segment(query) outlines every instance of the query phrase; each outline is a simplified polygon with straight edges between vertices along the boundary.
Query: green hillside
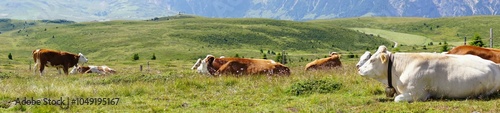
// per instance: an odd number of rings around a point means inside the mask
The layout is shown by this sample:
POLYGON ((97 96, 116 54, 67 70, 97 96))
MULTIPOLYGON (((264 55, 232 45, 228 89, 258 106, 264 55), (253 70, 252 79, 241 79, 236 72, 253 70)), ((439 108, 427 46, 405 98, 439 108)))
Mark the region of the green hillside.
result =
MULTIPOLYGON (((364 34, 362 30, 373 31, 381 29, 364 27, 354 30, 338 27, 330 22, 299 22, 264 19, 213 19, 198 17, 181 18, 166 18, 144 21, 119 21, 78 23, 65 25, 59 24, 38 24, 25 29, 16 29, 0 34, 0 90, 0 112, 165 112, 328 112, 491 112, 499 111, 500 93, 495 93, 490 96, 484 96, 461 99, 433 98, 423 102, 393 102, 393 98, 386 98, 383 90, 386 86, 376 80, 360 76, 355 65, 358 59, 341 56, 342 68, 330 70, 304 71, 304 65, 313 60, 324 56, 331 51, 360 54, 366 50, 373 51, 380 45, 391 45, 392 43, 376 35, 364 34), (291 76, 227 76, 213 77, 199 74, 190 69, 196 58, 203 57, 207 54, 233 56, 237 54, 241 57, 262 57, 263 53, 287 50, 291 62, 285 65, 291 69, 291 76), (117 74, 107 75, 89 74, 61 75, 53 68, 46 68, 44 76, 35 75, 30 67, 31 51, 37 48, 49 48, 77 53, 82 52, 90 59, 86 65, 106 65, 116 70, 117 74), (60 99, 67 102, 62 105, 45 105, 43 101, 40 105, 17 105, 12 102, 16 100, 24 100, 60 99), (132 61, 132 57, 137 52, 141 58, 137 61, 132 61), (153 53, 157 56, 157 60, 149 60, 153 53), (13 60, 7 60, 8 53, 12 53, 13 60), (144 70, 140 70, 138 65, 144 66, 144 70)), ((409 46, 404 44, 395 49, 413 52, 436 50, 440 46, 428 46, 426 50, 419 46, 409 46)), ((385 30, 379 34, 386 33, 392 37, 411 34, 397 34, 390 30, 385 30)), ((417 19, 403 19, 399 22, 415 22, 417 19)), ((267 54, 269 59, 275 59, 275 55, 267 54)), ((388 26, 397 21, 385 21, 388 26)), ((416 36, 409 38, 423 38, 416 36)))
MULTIPOLYGON (((488 42, 489 36, 489 31, 492 27, 494 33, 500 33, 500 16, 470 16, 468 17, 459 17, 437 18, 429 19, 431 18, 405 18, 383 17, 350 18, 348 19, 319 20, 312 21, 310 22, 331 25, 335 25, 343 27, 352 28, 365 28, 380 29, 387 30, 395 32, 406 33, 423 36, 429 38, 435 42, 442 42, 446 41, 452 44, 458 45, 463 43, 463 38, 466 37, 471 40, 475 33, 478 33, 482 38, 484 42, 488 42)), ((500 47, 500 42, 493 45, 496 47, 500 47)), ((493 40, 500 40, 498 36, 493 40)))
POLYGON ((0 56, 6 56, 11 52, 16 53, 17 59, 27 59, 22 62, 31 61, 30 55, 32 50, 39 48, 47 48, 72 52, 76 53, 80 52, 85 54, 94 61, 117 61, 130 60, 133 54, 138 53, 142 58, 147 60, 154 54, 160 59, 172 60, 191 61, 209 54, 231 56, 237 55, 244 57, 250 57, 261 58, 262 54, 259 50, 270 51, 277 53, 286 50, 290 55, 311 54, 326 54, 332 51, 346 53, 354 51, 361 52, 368 49, 373 49, 381 45, 389 45, 393 43, 382 38, 363 34, 352 30, 334 26, 305 22, 300 22, 264 19, 219 19, 195 17, 196 18, 183 18, 161 19, 158 21, 125 21, 91 22, 62 25, 57 25, 47 26, 41 25, 25 29, 20 32, 10 32, 0 35, 0 39, 9 41, 2 44, 2 48, 10 48, 0 50, 0 56))

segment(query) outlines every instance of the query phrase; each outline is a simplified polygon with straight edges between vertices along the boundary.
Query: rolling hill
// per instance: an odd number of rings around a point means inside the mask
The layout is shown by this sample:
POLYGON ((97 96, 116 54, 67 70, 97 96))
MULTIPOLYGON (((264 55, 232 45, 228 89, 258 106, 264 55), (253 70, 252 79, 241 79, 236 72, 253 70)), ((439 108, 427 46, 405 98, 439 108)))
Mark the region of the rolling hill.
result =
MULTIPOLYGON (((138 53, 142 60, 147 60, 154 54, 162 61, 168 62, 170 60, 188 62, 204 56, 208 54, 230 56, 251 57, 260 58, 264 55, 260 51, 270 51, 273 53, 281 53, 282 50, 286 50, 289 55, 299 56, 303 54, 312 54, 310 58, 318 58, 317 54, 326 54, 332 51, 342 52, 340 53, 357 52, 361 53, 363 50, 374 49, 380 45, 389 45, 393 43, 382 38, 361 33, 356 31, 335 26, 306 22, 300 22, 266 19, 221 19, 197 17, 193 17, 173 18, 168 19, 162 18, 156 20, 138 21, 119 21, 97 22, 87 22, 63 25, 40 25, 16 31, 7 32, 0 35, 0 40, 5 40, 0 47, 8 49, 0 49, 0 56, 7 56, 8 52, 14 54, 15 59, 25 63, 31 61, 31 51, 38 48, 47 48, 72 52, 76 53, 80 52, 83 53, 94 62, 117 61, 131 61, 133 54, 138 53)), ((271 59, 275 56, 269 56, 271 59)))
MULTIPOLYGON (((466 17, 454 17, 430 19, 431 18, 405 18, 383 17, 350 18, 344 19, 320 20, 310 21, 313 23, 317 23, 329 25, 335 25, 348 28, 366 28, 379 29, 402 33, 406 33, 410 34, 423 36, 428 38, 435 42, 450 42, 450 44, 457 45, 463 44, 463 38, 466 37, 468 41, 471 41, 475 33, 479 34, 482 38, 484 43, 488 43, 490 38, 489 32, 490 28, 493 28, 494 35, 495 34, 500 32, 500 16, 470 16, 466 17)), ((498 36, 494 36, 494 42, 500 39, 498 36)), ((494 43, 494 47, 500 47, 500 43, 494 43)))

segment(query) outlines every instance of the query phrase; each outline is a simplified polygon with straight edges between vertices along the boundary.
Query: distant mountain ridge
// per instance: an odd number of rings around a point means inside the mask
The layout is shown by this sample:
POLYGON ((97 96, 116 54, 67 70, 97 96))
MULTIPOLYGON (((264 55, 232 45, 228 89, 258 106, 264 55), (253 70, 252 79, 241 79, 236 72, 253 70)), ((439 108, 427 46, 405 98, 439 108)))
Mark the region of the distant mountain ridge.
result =
POLYGON ((175 15, 181 13, 198 15, 207 17, 228 18, 269 18, 287 20, 296 20, 301 21, 305 20, 356 17, 377 16, 404 17, 426 17, 430 18, 478 15, 497 15, 500 10, 500 0, 138 0, 134 1, 130 0, 84 0, 80 1, 68 0, 28 0, 24 1, 14 0, 4 0, 0 2, 0 18, 8 18, 28 20, 55 19, 64 19, 78 21, 111 20, 120 19, 148 19, 158 17, 175 15))

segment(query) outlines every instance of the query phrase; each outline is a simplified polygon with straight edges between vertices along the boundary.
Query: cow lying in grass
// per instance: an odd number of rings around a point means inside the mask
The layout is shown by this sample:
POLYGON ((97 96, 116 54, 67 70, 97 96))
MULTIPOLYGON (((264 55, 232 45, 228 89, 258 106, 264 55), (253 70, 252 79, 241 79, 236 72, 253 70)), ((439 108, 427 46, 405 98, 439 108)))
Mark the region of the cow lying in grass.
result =
MULTIPOLYGON (((193 65, 191 69, 194 70, 196 69, 197 71, 197 73, 204 74, 209 74, 208 71, 203 71, 203 70, 200 66, 202 62, 202 59, 200 58, 198 58, 194 65, 193 65)), ((226 58, 224 56, 220 56, 219 58, 226 58)))
POLYGON ((386 46, 380 46, 378 50, 359 68, 358 73, 364 77, 369 77, 379 81, 389 86, 387 91, 396 91, 394 92, 386 92, 389 96, 393 96, 393 93, 400 93, 395 97, 394 101, 398 102, 403 101, 422 101, 431 97, 438 98, 469 98, 487 96, 499 90, 500 88, 500 66, 489 60, 486 60, 474 55, 457 55, 433 53, 397 53, 393 54, 388 52, 386 46))
POLYGON ((329 57, 315 60, 309 63, 305 66, 305 69, 306 71, 311 70, 316 70, 337 68, 342 67, 342 62, 341 64, 340 57, 341 55, 336 52, 332 52, 329 57))
POLYGON ((100 75, 113 74, 117 72, 115 70, 110 68, 107 66, 94 66, 90 65, 88 66, 76 66, 72 69, 70 73, 73 74, 79 73, 83 74, 90 73, 96 73, 100 75))
POLYGON ((500 64, 500 51, 499 49, 489 48, 484 48, 475 46, 463 45, 464 46, 459 46, 454 48, 447 52, 447 54, 455 54, 462 55, 469 54, 478 56, 484 59, 490 60, 498 64, 499 62, 500 64))
POLYGON ((207 73, 214 76, 218 76, 222 74, 245 75, 259 74, 274 75, 290 75, 290 69, 287 67, 279 63, 275 62, 272 60, 258 59, 236 58, 216 58, 212 55, 207 55, 207 57, 201 61, 201 63, 198 71, 203 73, 207 73))

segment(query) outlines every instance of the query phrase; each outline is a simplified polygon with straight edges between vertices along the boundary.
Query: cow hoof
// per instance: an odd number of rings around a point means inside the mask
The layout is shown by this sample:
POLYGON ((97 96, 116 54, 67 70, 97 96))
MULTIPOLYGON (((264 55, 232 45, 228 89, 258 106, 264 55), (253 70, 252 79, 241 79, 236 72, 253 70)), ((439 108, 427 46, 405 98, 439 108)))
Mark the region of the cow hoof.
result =
POLYGON ((385 89, 386 97, 391 97, 389 98, 395 97, 393 96, 397 93, 396 92, 394 88, 390 88, 388 87, 385 89))

